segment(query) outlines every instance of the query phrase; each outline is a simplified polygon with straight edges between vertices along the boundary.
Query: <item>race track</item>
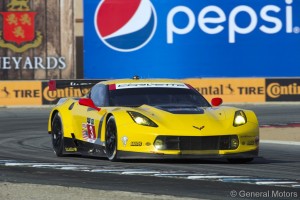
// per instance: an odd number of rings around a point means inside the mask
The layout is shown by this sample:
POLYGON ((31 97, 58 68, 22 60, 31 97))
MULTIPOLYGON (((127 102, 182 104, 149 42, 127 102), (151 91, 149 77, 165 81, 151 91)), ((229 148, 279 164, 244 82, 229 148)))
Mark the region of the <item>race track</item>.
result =
MULTIPOLYGON (((70 157, 57 158, 53 153, 51 147, 51 139, 47 132, 47 121, 50 108, 0 108, 0 181, 17 182, 70 186, 88 188, 137 192, 171 195, 182 197, 188 197, 214 199, 245 199, 245 195, 255 192, 270 192, 274 195, 281 195, 281 199, 296 199, 300 197, 300 145, 271 144, 261 143, 260 156, 249 164, 230 164, 223 160, 162 161, 146 160, 128 160, 121 162, 113 163, 104 159, 74 156, 70 157)), ((299 123, 300 119, 300 104, 284 105, 239 105, 240 107, 252 109, 256 111, 261 125, 269 125, 299 123)), ((274 199, 273 195, 263 199, 274 199)))

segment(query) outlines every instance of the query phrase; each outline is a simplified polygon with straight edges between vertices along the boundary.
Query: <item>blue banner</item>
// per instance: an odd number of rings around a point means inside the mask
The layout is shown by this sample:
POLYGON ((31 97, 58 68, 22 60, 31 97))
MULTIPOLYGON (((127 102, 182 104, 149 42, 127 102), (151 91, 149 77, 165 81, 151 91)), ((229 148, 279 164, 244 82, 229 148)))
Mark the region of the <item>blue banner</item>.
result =
POLYGON ((300 0, 228 0, 224 1, 216 0, 104 0, 89 0, 84 2, 84 78, 126 78, 138 75, 144 78, 186 78, 209 77, 300 77, 300 0))

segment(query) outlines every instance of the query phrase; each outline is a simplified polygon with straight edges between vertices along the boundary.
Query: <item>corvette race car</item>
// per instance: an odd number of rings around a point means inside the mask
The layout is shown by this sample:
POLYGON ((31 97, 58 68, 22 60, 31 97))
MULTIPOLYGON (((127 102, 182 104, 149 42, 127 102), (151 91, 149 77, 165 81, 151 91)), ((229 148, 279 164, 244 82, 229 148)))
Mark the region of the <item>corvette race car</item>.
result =
POLYGON ((236 163, 250 162, 258 155, 259 143, 259 127, 257 118, 254 112, 233 107, 221 106, 222 98, 213 98, 211 104, 196 90, 192 86, 176 80, 156 79, 135 79, 126 79, 102 81, 94 85, 88 94, 81 98, 62 98, 52 110, 49 117, 48 131, 51 135, 54 152, 58 156, 73 154, 107 157, 111 161, 132 158, 149 158, 153 159, 176 158, 226 158, 229 162, 236 163))

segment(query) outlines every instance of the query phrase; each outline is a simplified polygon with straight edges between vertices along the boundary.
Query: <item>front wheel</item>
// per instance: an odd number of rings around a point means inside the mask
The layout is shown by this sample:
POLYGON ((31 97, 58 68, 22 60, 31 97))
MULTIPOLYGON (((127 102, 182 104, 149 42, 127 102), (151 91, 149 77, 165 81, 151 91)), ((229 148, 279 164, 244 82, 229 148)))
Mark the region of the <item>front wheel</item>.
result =
POLYGON ((117 155, 117 129, 114 116, 110 116, 108 120, 107 120, 105 138, 105 146, 106 154, 109 160, 112 161, 116 161, 118 160, 117 155))
POLYGON ((52 138, 52 142, 54 153, 59 157, 63 156, 63 150, 64 146, 63 141, 63 131, 61 118, 59 114, 60 113, 56 113, 52 121, 52 129, 51 134, 52 138))

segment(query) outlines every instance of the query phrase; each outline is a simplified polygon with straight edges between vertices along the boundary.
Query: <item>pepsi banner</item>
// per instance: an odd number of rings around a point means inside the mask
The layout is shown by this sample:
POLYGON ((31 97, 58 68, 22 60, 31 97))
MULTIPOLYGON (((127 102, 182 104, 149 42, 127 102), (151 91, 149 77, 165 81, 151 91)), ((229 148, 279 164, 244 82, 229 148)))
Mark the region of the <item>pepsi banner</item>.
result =
POLYGON ((300 77, 300 0, 266 0, 262 1, 244 0, 229 0, 223 1, 215 0, 93 0, 84 1, 84 78, 126 78, 138 75, 144 78, 154 78, 158 77, 171 78, 225 77, 300 77))

